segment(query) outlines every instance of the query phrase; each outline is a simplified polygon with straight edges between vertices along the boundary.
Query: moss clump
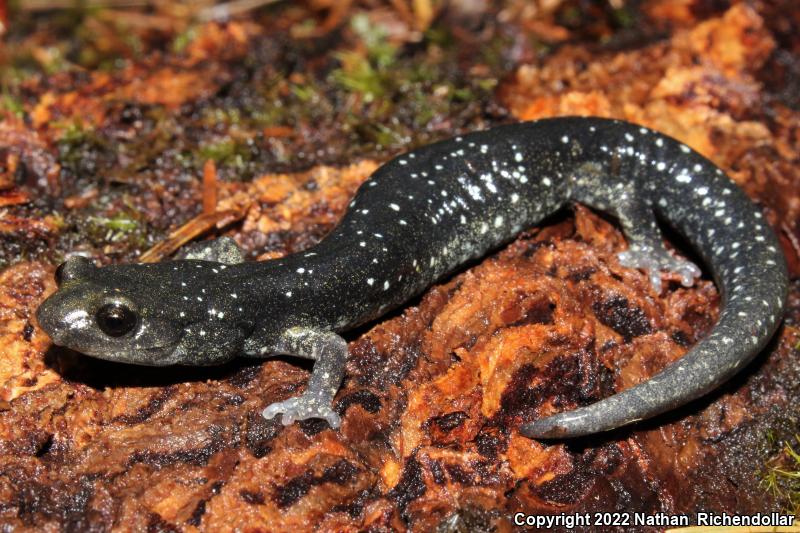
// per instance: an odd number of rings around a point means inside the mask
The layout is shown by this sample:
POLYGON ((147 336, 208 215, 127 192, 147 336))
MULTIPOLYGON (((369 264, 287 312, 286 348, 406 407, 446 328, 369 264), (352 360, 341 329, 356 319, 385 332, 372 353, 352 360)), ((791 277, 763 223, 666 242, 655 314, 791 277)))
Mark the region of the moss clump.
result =
POLYGON ((258 149, 252 139, 248 138, 240 141, 229 137, 218 141, 201 146, 198 151, 198 159, 195 166, 200 169, 206 160, 212 160, 220 167, 227 167, 232 173, 231 177, 237 177, 237 179, 247 180, 253 177, 254 171, 250 168, 250 164, 258 155, 258 149))
MULTIPOLYGON (((762 474, 761 484, 764 489, 768 491, 779 501, 783 504, 785 512, 800 516, 800 452, 800 434, 794 435, 794 441, 784 442, 778 454, 768 461, 762 474)), ((779 439, 771 432, 766 436, 771 448, 779 444, 779 439)))

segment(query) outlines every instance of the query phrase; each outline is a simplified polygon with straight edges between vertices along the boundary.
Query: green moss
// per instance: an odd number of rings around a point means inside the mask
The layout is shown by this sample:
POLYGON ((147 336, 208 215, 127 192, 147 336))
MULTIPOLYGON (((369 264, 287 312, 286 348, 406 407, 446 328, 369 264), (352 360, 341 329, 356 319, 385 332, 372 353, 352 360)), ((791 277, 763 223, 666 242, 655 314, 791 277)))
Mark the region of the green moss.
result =
POLYGON ((179 54, 184 52, 188 46, 190 44, 196 39, 199 34, 198 29, 196 25, 192 25, 182 32, 176 35, 171 44, 172 51, 179 54))
POLYGON ((126 247, 141 248, 145 247, 147 242, 146 233, 146 226, 139 218, 138 214, 132 210, 123 210, 109 217, 103 216, 93 216, 87 217, 82 230, 88 238, 99 246, 103 246, 113 243, 123 243, 126 247))
POLYGON ((309 84, 292 84, 290 87, 291 94, 301 102, 304 103, 312 103, 320 100, 320 96, 317 88, 309 84))
POLYGON ((204 145, 199 149, 199 154, 202 161, 210 159, 217 163, 221 163, 233 158, 237 155, 237 147, 235 142, 231 139, 225 139, 218 142, 204 145))
POLYGON ((394 62, 398 52, 397 47, 387 41, 388 34, 388 30, 380 24, 373 24, 366 13, 357 13, 351 19, 350 25, 355 34, 360 38, 366 47, 368 57, 378 68, 385 68, 390 66, 394 62))
POLYGON ((342 64, 341 68, 334 70, 331 74, 331 80, 346 90, 363 94, 367 101, 371 102, 374 98, 384 96, 387 90, 386 83, 386 77, 373 67, 366 58, 357 52, 342 52, 334 55, 342 64))
POLYGON ((59 161, 63 166, 74 170, 80 162, 83 153, 89 146, 94 144, 91 134, 91 130, 85 126, 80 119, 66 124, 63 128, 57 144, 59 157, 59 161))
POLYGON ((369 101, 383 96, 391 89, 392 81, 396 74, 389 70, 397 60, 398 48, 387 41, 388 31, 379 24, 372 24, 366 14, 361 13, 353 16, 351 20, 350 27, 364 45, 364 49, 337 52, 334 56, 341 62, 341 67, 331 72, 331 80, 347 90, 360 93, 369 101))
MULTIPOLYGON (((761 476, 761 487, 768 491, 779 501, 783 504, 785 512, 800 516, 800 452, 800 434, 794 436, 794 442, 785 442, 777 455, 767 462, 761 476)), ((768 444, 773 448, 779 444, 779 438, 771 431, 766 434, 768 444)))
POLYGON ((210 106, 202 109, 203 121, 206 125, 213 127, 221 123, 229 126, 238 125, 242 122, 242 109, 231 107, 226 108, 210 106))
POLYGON ((196 162, 196 168, 200 169, 206 160, 213 160, 217 165, 219 170, 223 171, 228 170, 227 177, 234 177, 238 179, 249 179, 254 173, 254 169, 250 168, 250 164, 254 157, 253 146, 252 142, 245 141, 237 141, 231 138, 227 138, 220 141, 201 146, 197 153, 199 158, 196 162))
POLYGON ((24 117, 24 107, 22 103, 13 96, 9 94, 2 94, 0 97, 0 110, 6 111, 11 113, 19 117, 24 117))

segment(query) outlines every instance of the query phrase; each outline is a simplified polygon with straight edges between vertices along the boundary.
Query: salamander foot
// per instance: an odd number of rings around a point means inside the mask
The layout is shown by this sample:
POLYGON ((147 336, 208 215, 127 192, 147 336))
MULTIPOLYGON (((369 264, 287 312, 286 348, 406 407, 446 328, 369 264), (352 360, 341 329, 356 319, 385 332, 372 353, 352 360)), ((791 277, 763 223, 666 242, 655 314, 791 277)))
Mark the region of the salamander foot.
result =
POLYGON ((662 288, 661 273, 667 272, 679 275, 683 286, 690 287, 701 274, 701 270, 692 262, 674 257, 661 247, 657 249, 648 246, 634 245, 627 250, 617 254, 619 260, 622 265, 628 267, 642 269, 647 271, 651 282, 656 292, 660 293, 662 288))
POLYGON ((312 418, 320 418, 326 420, 331 427, 335 429, 339 427, 341 423, 341 419, 337 413, 333 411, 329 399, 325 399, 313 394, 304 394, 301 396, 288 399, 284 401, 273 403, 263 410, 262 416, 267 419, 271 419, 280 414, 282 424, 287 426, 292 424, 295 420, 302 420, 312 418))

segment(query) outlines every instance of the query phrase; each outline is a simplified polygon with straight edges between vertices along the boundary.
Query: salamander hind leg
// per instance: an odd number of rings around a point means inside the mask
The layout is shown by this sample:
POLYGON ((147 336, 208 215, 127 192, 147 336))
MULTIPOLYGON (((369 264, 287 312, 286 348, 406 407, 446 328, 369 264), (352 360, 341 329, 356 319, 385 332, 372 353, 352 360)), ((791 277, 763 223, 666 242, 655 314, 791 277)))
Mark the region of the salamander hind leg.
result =
POLYGON ((662 271, 678 275, 683 286, 692 286, 694 282, 701 274, 701 270, 692 262, 673 256, 665 247, 652 208, 636 189, 635 182, 630 180, 624 181, 622 177, 610 178, 598 165, 588 164, 580 168, 571 181, 570 195, 572 199, 613 215, 618 219, 629 244, 628 250, 619 253, 618 258, 623 266, 645 270, 654 289, 660 293, 662 288, 661 277, 662 271))
POLYGON ((315 360, 314 368, 306 390, 301 396, 274 403, 263 410, 262 415, 267 419, 271 419, 280 414, 283 425, 290 425, 296 420, 315 418, 325 419, 332 428, 338 428, 341 421, 339 416, 332 408, 332 401, 341 383, 344 373, 346 357, 348 352, 346 342, 336 333, 305 328, 291 328, 283 334, 276 349, 278 353, 315 360))

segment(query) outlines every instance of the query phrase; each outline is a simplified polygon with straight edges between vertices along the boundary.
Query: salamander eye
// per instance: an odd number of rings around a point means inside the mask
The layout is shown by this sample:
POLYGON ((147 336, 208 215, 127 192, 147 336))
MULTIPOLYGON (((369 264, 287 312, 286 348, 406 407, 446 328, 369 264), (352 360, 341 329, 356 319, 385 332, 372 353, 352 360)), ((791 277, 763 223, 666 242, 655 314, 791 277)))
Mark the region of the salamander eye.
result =
POLYGON ((136 325, 137 321, 137 317, 136 313, 126 306, 118 303, 109 303, 100 308, 97 312, 95 318, 100 329, 106 334, 112 337, 120 337, 132 331, 136 325))

